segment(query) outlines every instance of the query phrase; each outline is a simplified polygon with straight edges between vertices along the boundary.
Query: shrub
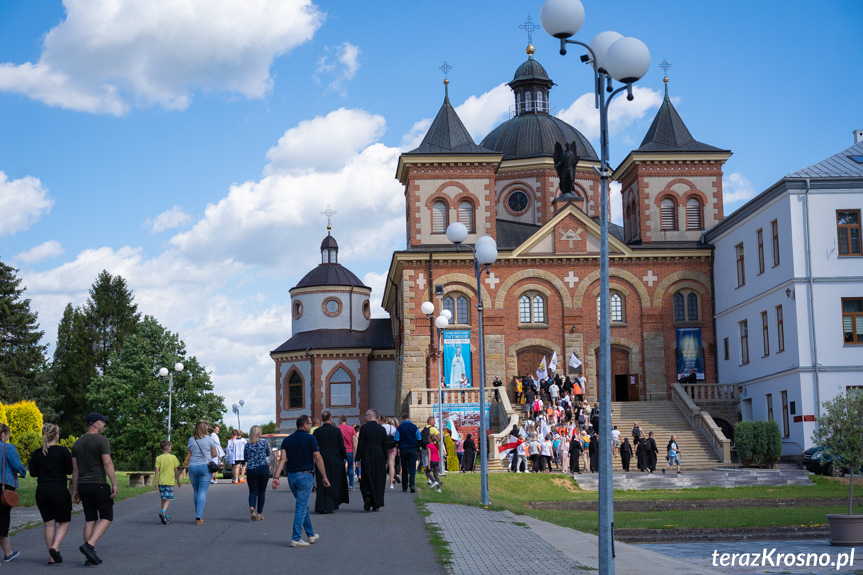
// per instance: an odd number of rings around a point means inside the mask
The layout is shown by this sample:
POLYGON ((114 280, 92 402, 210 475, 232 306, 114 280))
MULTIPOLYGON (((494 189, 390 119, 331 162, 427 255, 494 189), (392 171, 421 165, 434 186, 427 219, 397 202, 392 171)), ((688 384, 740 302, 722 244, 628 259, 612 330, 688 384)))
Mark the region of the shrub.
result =
POLYGON ((66 447, 70 450, 76 441, 77 441, 78 437, 74 436, 69 436, 58 441, 58 445, 66 447))
POLYGON ((29 465, 29 461, 32 454, 35 450, 42 448, 42 438, 41 433, 37 433, 32 431, 26 431, 26 432, 19 434, 14 442, 13 442, 18 450, 20 458, 25 467, 29 465))
POLYGON ((1 403, 0 404, 0 423, 7 424, 8 426, 7 411, 6 406, 1 403))
POLYGON ((41 432, 43 424, 43 417, 34 401, 23 401, 10 405, 6 406, 7 423, 11 431, 11 440, 15 443, 20 435, 29 431, 35 432, 41 437, 41 432))
POLYGON ((734 434, 737 453, 741 464, 745 467, 761 467, 772 468, 781 455, 782 448, 780 431, 777 422, 757 420, 740 422, 736 425, 734 434))

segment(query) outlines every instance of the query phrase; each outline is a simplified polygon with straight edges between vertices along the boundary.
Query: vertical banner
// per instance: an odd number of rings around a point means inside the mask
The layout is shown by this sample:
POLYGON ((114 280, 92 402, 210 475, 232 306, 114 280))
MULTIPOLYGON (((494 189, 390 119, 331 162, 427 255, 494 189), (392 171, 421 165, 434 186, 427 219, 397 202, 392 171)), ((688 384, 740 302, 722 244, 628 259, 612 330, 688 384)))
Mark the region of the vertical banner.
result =
POLYGON ((445 330, 443 336, 444 386, 449 389, 472 388, 471 372, 470 330, 445 330))
POLYGON ((676 330, 677 338, 676 358, 677 364, 677 371, 678 375, 684 375, 689 373, 690 369, 694 369, 699 380, 705 380, 704 367, 704 363, 701 328, 679 328, 676 330))

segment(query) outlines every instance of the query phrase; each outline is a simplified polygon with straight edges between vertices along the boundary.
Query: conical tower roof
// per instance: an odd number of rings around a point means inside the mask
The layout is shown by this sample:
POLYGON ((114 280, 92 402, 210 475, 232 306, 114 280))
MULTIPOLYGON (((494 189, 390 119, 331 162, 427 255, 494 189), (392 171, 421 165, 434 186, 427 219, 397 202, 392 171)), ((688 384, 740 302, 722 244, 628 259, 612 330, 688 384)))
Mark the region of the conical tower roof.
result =
POLYGON ((639 148, 634 152, 673 152, 678 153, 707 152, 718 152, 727 151, 696 141, 692 136, 682 119, 671 102, 668 91, 668 79, 665 77, 665 96, 662 104, 639 148))
POLYGON ((407 155, 434 154, 478 154, 487 155, 493 152, 476 144, 449 101, 447 84, 443 104, 419 147, 407 153, 407 155))

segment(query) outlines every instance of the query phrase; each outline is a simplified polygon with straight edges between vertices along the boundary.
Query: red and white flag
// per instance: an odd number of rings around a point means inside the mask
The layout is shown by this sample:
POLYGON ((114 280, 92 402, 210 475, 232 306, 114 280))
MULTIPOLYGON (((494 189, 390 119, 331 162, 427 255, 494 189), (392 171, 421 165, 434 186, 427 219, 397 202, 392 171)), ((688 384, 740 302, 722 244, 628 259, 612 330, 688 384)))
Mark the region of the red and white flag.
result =
POLYGON ((498 447, 499 455, 499 459, 504 460, 513 450, 519 446, 524 442, 521 440, 517 440, 504 444, 503 444, 498 447))

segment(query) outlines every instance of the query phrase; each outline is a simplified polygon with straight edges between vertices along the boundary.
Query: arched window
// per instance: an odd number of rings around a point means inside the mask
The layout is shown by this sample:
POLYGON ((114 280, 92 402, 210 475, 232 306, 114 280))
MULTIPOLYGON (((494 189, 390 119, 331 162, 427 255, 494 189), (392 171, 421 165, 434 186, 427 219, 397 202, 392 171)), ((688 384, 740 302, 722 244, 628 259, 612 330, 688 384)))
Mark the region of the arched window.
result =
POLYGON ((457 313, 455 317, 456 323, 463 324, 470 324, 469 306, 469 302, 468 298, 463 296, 459 296, 457 300, 457 313))
POLYGON ((286 409, 300 409, 304 408, 303 380, 297 371, 293 371, 287 379, 286 409))
MULTIPOLYGON (((625 322, 624 307, 624 297, 618 292, 611 292, 610 296, 611 320, 613 322, 625 322)), ((601 312, 602 314, 600 296, 597 296, 597 322, 601 321, 601 312)))
POLYGON ((687 200, 686 207, 686 226, 687 230, 699 230, 703 229, 702 216, 702 208, 699 199, 692 197, 687 200))
POLYGON ((455 321, 456 317, 455 312, 455 301, 453 297, 448 296, 443 299, 443 309, 448 310, 452 314, 451 323, 456 323, 455 321))
POLYGON ((353 380, 344 368, 340 367, 329 377, 328 383, 329 385, 329 406, 349 406, 353 404, 352 395, 353 380))
POLYGON ((532 111, 533 109, 532 94, 529 90, 525 92, 525 105, 526 111, 532 111))
POLYGON ((546 323, 546 301, 544 296, 535 292, 526 292, 519 297, 519 320, 521 324, 540 323, 546 323))
POLYGON ((547 111, 547 107, 545 104, 545 95, 543 91, 538 90, 536 94, 536 105, 537 111, 542 112, 547 111))
POLYGON ((475 233, 475 229, 474 206, 470 201, 464 200, 459 203, 458 214, 458 221, 466 226, 468 233, 475 233))
POLYGON ((661 201, 661 211, 660 216, 661 226, 661 230, 677 230, 676 211, 675 201, 670 198, 666 198, 661 201))
POLYGON ((432 233, 445 233, 448 223, 448 211, 447 204, 442 201, 435 201, 432 207, 432 233))
POLYGON ((696 292, 688 289, 684 289, 674 294, 673 299, 674 321, 679 322, 694 322, 699 321, 699 298, 696 292))

